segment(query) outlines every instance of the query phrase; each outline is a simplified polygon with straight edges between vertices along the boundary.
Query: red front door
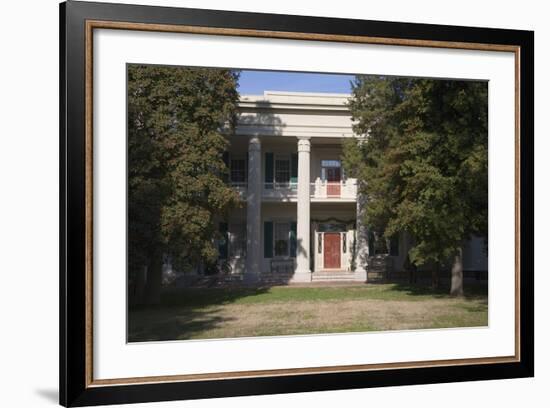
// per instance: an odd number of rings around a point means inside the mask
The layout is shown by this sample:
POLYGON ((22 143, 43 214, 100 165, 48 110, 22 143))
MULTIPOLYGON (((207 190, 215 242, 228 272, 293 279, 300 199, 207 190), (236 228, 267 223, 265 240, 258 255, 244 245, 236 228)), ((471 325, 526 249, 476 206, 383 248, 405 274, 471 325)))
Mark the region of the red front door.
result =
POLYGON ((340 268, 341 266, 340 255, 341 257, 340 246, 340 233, 324 233, 324 269, 331 269, 340 268))
POLYGON ((341 189, 341 177, 340 168, 334 167, 332 168, 326 168, 327 188, 327 196, 332 197, 340 197, 341 189))

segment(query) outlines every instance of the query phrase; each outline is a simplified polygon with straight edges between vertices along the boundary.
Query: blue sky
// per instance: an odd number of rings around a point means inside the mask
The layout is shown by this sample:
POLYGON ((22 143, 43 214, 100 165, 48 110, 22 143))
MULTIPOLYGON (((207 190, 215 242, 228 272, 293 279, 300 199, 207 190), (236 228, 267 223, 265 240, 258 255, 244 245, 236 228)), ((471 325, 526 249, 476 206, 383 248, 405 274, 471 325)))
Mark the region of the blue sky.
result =
POLYGON ((335 74, 299 73, 291 72, 269 71, 259 71, 243 70, 240 77, 238 90, 240 94, 263 94, 264 90, 275 91, 308 92, 343 93, 351 93, 350 81, 355 77, 353 75, 335 74))

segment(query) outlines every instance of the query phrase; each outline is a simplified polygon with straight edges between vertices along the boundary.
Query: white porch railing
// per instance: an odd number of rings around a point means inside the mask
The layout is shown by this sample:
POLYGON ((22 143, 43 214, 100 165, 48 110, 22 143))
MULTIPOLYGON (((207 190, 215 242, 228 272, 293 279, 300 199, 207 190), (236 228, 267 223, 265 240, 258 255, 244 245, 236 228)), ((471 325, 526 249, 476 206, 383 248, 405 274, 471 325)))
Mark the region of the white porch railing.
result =
MULTIPOLYGON (((314 199, 323 199, 332 200, 334 199, 355 200, 357 196, 357 186, 356 179, 348 179, 344 181, 336 182, 329 182, 318 179, 316 182, 310 183, 310 197, 314 199)), ((272 183, 264 183, 262 194, 263 198, 277 200, 293 200, 297 198, 297 182, 290 182, 280 183, 274 182, 272 183)))
POLYGON ((344 181, 336 182, 329 182, 318 179, 316 182, 311 183, 310 188, 310 193, 312 198, 323 199, 356 199, 357 195, 357 184, 356 179, 348 179, 344 181))
POLYGON ((236 190, 239 195, 241 198, 242 199, 246 199, 247 191, 247 183, 245 182, 230 182, 229 185, 236 190))
POLYGON ((262 197, 270 199, 279 199, 284 200, 297 198, 297 182, 272 182, 270 183, 264 183, 263 188, 262 197))

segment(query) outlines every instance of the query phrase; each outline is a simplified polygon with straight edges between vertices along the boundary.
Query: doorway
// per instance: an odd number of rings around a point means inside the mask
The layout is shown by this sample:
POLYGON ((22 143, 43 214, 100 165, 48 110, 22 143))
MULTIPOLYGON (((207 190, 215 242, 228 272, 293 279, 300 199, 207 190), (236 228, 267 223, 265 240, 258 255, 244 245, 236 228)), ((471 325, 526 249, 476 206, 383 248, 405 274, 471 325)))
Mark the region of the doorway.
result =
POLYGON ((339 233, 324 233, 324 246, 323 250, 324 256, 323 258, 324 262, 324 269, 337 269, 341 268, 341 250, 340 246, 341 234, 339 233))
POLYGON ((322 175, 322 179, 326 182, 326 191, 327 197, 340 197, 341 193, 341 164, 340 160, 321 160, 322 175))

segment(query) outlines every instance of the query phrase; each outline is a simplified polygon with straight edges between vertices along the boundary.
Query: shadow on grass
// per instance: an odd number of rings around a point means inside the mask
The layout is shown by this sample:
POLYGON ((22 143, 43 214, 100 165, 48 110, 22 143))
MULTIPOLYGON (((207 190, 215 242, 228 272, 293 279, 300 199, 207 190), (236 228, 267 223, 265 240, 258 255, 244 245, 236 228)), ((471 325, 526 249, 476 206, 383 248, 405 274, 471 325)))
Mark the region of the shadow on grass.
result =
MULTIPOLYGON (((389 282, 393 285, 392 290, 403 292, 411 296, 431 296, 438 299, 451 298, 450 291, 450 285, 446 284, 442 284, 437 288, 432 288, 430 284, 424 283, 411 284, 403 282, 389 282)), ((464 283, 464 299, 469 300, 480 300, 487 299, 488 295, 488 288, 487 283, 464 283)))
MULTIPOLYGON (((405 282, 389 282, 385 284, 374 284, 356 285, 349 287, 285 287, 275 288, 271 285, 257 286, 198 287, 168 289, 163 292, 160 305, 154 306, 140 306, 130 308, 128 322, 128 341, 133 342, 196 339, 219 335, 224 326, 237 319, 227 314, 224 306, 232 304, 261 304, 277 302, 331 302, 363 300, 408 301, 416 300, 420 302, 431 299, 453 299, 449 294, 449 286, 444 281, 438 289, 432 289, 428 282, 424 282, 411 285, 405 282)), ((487 283, 464 283, 465 302, 459 302, 457 306, 470 313, 481 313, 487 309, 487 283)), ((280 311, 279 319, 284 320, 288 310, 280 311)), ((289 305, 290 311, 295 312, 295 307, 289 305)))
POLYGON ((167 289, 162 293, 160 305, 148 306, 142 305, 129 308, 128 319, 128 342, 179 340, 186 340, 194 338, 199 334, 220 327, 231 319, 220 316, 221 306, 233 303, 244 297, 251 297, 260 295, 269 291, 269 287, 243 287, 167 289))

